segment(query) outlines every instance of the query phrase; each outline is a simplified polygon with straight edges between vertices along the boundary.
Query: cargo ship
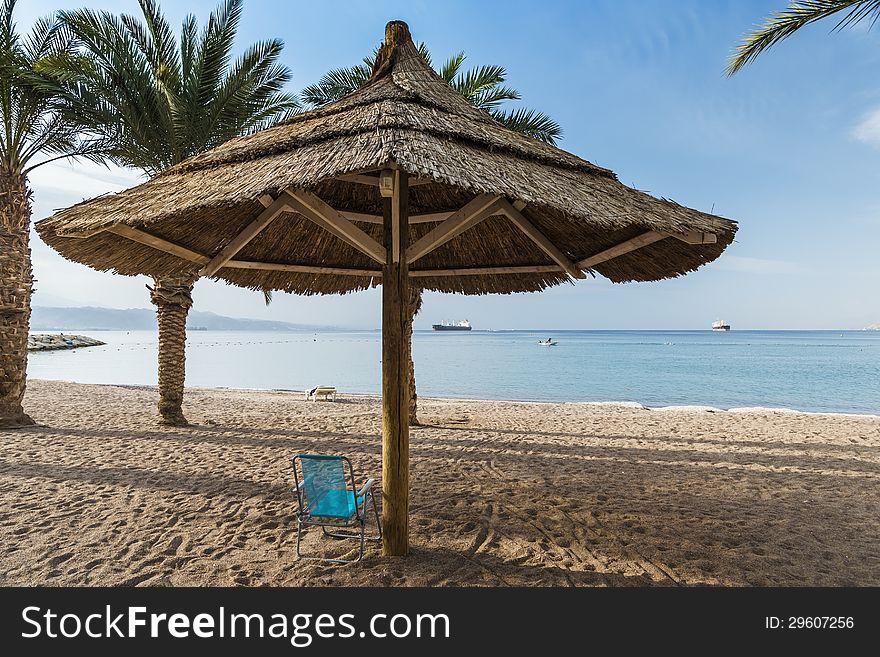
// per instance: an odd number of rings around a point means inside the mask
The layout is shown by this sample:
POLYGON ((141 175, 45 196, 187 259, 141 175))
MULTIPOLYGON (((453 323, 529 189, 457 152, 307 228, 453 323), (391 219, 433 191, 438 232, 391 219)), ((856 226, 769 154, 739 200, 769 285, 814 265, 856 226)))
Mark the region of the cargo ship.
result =
POLYGON ((445 321, 438 324, 431 325, 434 331, 470 331, 472 327, 468 320, 460 320, 462 321, 448 322, 445 321))
POLYGON ((731 327, 726 321, 722 320, 718 320, 712 323, 712 331, 730 331, 731 327))

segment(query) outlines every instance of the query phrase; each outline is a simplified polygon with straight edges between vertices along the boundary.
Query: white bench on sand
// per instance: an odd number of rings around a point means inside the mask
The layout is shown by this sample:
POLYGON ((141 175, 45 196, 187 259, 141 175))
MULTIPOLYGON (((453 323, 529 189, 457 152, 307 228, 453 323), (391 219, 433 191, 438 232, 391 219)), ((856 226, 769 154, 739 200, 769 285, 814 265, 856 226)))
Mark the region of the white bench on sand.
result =
POLYGON ((336 397, 336 388, 328 386, 318 386, 306 392, 306 399, 309 400, 316 401, 323 398, 326 401, 335 401, 336 397))

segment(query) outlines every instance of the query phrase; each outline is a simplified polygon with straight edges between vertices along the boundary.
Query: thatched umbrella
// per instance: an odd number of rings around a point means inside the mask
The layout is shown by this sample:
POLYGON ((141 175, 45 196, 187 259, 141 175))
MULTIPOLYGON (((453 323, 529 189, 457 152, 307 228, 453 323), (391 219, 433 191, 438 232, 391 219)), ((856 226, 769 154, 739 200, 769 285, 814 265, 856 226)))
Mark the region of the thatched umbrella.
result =
POLYGON ((616 282, 656 280, 683 275, 718 257, 735 236, 736 223, 656 198, 621 184, 612 172, 566 152, 508 130, 453 91, 421 58, 404 22, 389 22, 370 81, 360 90, 334 104, 301 115, 259 133, 236 139, 184 162, 132 189, 76 205, 36 224, 43 239, 68 258, 104 271, 186 278, 198 273, 256 290, 273 289, 304 295, 346 293, 382 284, 383 517, 385 554, 399 555, 407 553, 409 369, 407 359, 409 286, 438 291, 477 294, 537 291, 596 272, 616 282))

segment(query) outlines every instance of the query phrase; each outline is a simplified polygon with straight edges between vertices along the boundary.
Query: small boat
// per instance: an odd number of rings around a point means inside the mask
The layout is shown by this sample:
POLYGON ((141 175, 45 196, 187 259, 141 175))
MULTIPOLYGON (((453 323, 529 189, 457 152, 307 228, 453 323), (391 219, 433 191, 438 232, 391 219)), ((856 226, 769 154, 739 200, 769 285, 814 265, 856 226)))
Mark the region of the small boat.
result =
POLYGON ((712 331, 722 331, 726 332, 731 330, 731 326, 727 322, 723 320, 716 320, 712 325, 712 331))
POLYGON ((548 338, 547 340, 538 341, 537 344, 543 346, 555 346, 559 343, 556 341, 554 341, 548 338))

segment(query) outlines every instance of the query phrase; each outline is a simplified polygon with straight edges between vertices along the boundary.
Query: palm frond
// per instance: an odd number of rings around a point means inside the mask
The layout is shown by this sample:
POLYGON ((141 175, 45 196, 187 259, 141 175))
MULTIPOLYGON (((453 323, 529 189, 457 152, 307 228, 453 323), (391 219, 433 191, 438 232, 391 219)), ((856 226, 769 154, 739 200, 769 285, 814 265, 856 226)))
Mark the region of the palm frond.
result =
POLYGON ((37 61, 46 56, 59 52, 69 50, 72 37, 52 15, 38 18, 33 24, 30 33, 21 41, 22 53, 29 61, 37 61))
POLYGON ((491 111, 492 117, 512 130, 549 144, 554 145, 562 135, 562 130, 558 123, 545 114, 536 110, 524 108, 506 111, 491 111))
POLYGON ((880 19, 880 0, 801 0, 791 2, 787 8, 770 14, 758 28, 745 35, 730 57, 725 71, 728 76, 733 75, 767 49, 787 38, 806 25, 828 17, 843 11, 849 10, 834 28, 835 31, 851 26, 863 20, 870 19, 871 27, 880 19))
POLYGON ((166 66, 174 69, 175 76, 180 77, 178 67, 180 62, 174 36, 170 26, 154 0, 139 0, 145 23, 150 35, 155 55, 151 58, 157 66, 166 66))
POLYGON ((47 164, 64 159, 78 160, 83 159, 99 164, 106 165, 108 160, 106 153, 112 146, 112 142, 101 138, 83 139, 77 132, 75 141, 68 142, 63 148, 60 142, 54 147, 45 148, 42 154, 48 156, 28 166, 22 173, 26 176, 32 171, 47 164))
POLYGON ((417 44, 417 49, 419 53, 427 64, 433 68, 432 57, 425 42, 421 42, 417 44))
POLYGON ((233 47, 242 11, 242 0, 224 0, 201 29, 193 16, 186 16, 176 39, 156 0, 139 0, 142 17, 77 10, 60 14, 81 46, 81 53, 66 64, 60 60, 58 76, 68 87, 68 112, 88 128, 98 144, 110 144, 105 157, 118 164, 140 169, 152 175, 190 156, 213 147, 233 137, 263 128, 299 109, 297 98, 283 90, 290 77, 289 70, 278 62, 284 44, 279 40, 268 40, 252 45, 232 62, 233 47))
POLYGON ((181 30, 180 41, 181 75, 184 88, 188 87, 190 78, 194 71, 197 46, 198 25, 195 16, 190 14, 186 16, 182 24, 181 30))
MULTIPOLYGON (((362 59, 361 63, 350 67, 343 67, 332 69, 323 75, 319 81, 304 88, 299 95, 303 105, 310 108, 317 108, 337 101, 360 88, 368 81, 372 73, 379 48, 375 48, 372 53, 362 59)), ((421 42, 417 47, 420 54, 427 63, 431 66, 431 56, 425 44, 421 42)))
POLYGON ((16 32, 16 27, 13 17, 16 0, 2 0, 2 5, 0 5, 0 48, 3 51, 12 51, 19 46, 19 38, 16 32))
POLYGON ((509 87, 498 85, 494 85, 481 90, 469 99, 472 104, 477 107, 486 111, 490 111, 497 108, 502 102, 520 100, 521 97, 518 91, 509 87))
POLYGON ((300 96, 305 104, 312 107, 320 107, 336 101, 360 88, 370 77, 372 70, 372 66, 365 63, 346 68, 333 69, 324 74, 318 82, 303 89, 300 96))
MULTIPOLYGON (((478 66, 463 73, 462 69, 467 55, 462 51, 449 56, 436 73, 454 89, 460 93, 473 105, 488 112, 497 120, 512 129, 550 144, 555 144, 562 134, 561 127, 546 114, 525 108, 506 110, 501 107, 504 102, 520 100, 520 93, 513 88, 504 85, 507 74, 502 66, 478 66)), ((324 74, 318 82, 303 89, 300 95, 304 104, 310 108, 320 107, 339 100, 362 87, 370 79, 378 48, 364 58, 361 63, 351 67, 333 69, 324 74)), ((418 52, 431 67, 431 56, 424 43, 418 43, 418 52)))
MULTIPOLYGON (((448 58, 437 72, 441 78, 451 85, 456 76, 458 75, 463 64, 466 59, 466 55, 464 51, 461 51, 453 55, 448 58)), ((428 62, 430 66, 430 62, 428 58, 428 62)))
POLYGON ((471 100, 475 98, 479 93, 491 88, 498 86, 504 83, 506 79, 506 72, 503 67, 495 65, 474 67, 463 75, 459 75, 450 83, 452 87, 462 95, 471 100))
POLYGON ((210 128, 211 147, 238 135, 249 133, 267 126, 267 122, 285 118, 291 113, 300 109, 300 104, 295 96, 283 93, 283 88, 290 78, 290 71, 276 63, 284 44, 279 40, 271 40, 251 45, 233 65, 217 91, 213 104, 213 111, 206 123, 210 128))
POLYGON ((22 39, 16 31, 13 13, 16 4, 15 0, 4 0, 0 6, 0 167, 6 174, 25 175, 34 167, 28 164, 35 160, 50 158, 75 157, 86 152, 81 131, 83 126, 64 111, 67 97, 64 80, 53 75, 53 63, 70 56, 73 48, 73 40, 54 15, 37 19, 29 32, 22 39))
MULTIPOLYGON (((199 54, 195 71, 195 85, 189 98, 189 109, 194 120, 200 115, 199 110, 209 104, 229 64, 233 42, 240 18, 243 0, 224 0, 223 4, 212 12, 202 34, 198 49, 199 54)), ((196 120, 187 127, 192 130, 198 130, 205 127, 196 120)))
POLYGON ((175 87, 176 79, 167 79, 160 83, 156 78, 155 55, 151 48, 144 50, 144 29, 132 29, 137 21, 127 16, 117 17, 105 12, 98 13, 85 10, 62 12, 62 17, 84 48, 84 54, 93 61, 78 73, 77 84, 71 85, 74 95, 71 101, 71 111, 93 130, 106 135, 115 135, 119 143, 112 154, 114 161, 129 161, 128 165, 154 172, 171 165, 184 149, 178 134, 173 109, 181 92, 175 87))

